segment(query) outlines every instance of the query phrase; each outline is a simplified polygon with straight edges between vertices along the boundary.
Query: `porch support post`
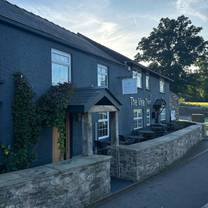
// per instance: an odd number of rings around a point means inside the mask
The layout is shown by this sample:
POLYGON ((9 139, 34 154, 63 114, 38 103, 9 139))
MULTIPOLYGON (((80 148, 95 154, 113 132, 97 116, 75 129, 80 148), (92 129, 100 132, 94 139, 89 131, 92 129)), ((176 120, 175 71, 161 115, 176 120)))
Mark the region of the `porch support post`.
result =
POLYGON ((111 131, 111 144, 115 146, 119 146, 119 135, 118 131, 119 133, 118 126, 118 112, 116 111, 114 112, 110 112, 110 116, 111 120, 110 119, 111 129, 110 127, 111 131))
POLYGON ((82 154, 85 156, 89 156, 93 154, 93 145, 92 128, 92 118, 91 113, 83 113, 82 116, 82 139, 83 137, 82 146, 82 154))

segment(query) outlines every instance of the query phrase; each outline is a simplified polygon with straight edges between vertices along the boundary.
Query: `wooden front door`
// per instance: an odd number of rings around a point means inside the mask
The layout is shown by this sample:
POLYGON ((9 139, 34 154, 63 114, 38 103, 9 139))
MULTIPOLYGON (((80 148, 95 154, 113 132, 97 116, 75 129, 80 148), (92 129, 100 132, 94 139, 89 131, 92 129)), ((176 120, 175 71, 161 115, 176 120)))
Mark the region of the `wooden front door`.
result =
POLYGON ((52 158, 53 162, 57 162, 65 159, 70 159, 70 118, 69 114, 67 114, 66 125, 66 140, 65 144, 66 152, 64 158, 62 158, 60 153, 58 141, 59 135, 58 129, 54 127, 53 129, 52 136, 52 158))

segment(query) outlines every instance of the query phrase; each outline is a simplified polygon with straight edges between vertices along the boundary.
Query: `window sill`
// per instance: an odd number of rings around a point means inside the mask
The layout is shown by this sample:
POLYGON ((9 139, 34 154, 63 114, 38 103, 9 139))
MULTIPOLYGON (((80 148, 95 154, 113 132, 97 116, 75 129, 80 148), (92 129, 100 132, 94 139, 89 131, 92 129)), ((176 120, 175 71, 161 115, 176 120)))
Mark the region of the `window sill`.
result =
POLYGON ((109 134, 108 136, 100 137, 97 138, 97 141, 101 141, 109 138, 109 134))
POLYGON ((144 127, 141 127, 137 128, 133 128, 133 130, 138 130, 143 128, 144 127))
POLYGON ((97 86, 97 88, 105 89, 109 89, 109 87, 107 86, 97 86))

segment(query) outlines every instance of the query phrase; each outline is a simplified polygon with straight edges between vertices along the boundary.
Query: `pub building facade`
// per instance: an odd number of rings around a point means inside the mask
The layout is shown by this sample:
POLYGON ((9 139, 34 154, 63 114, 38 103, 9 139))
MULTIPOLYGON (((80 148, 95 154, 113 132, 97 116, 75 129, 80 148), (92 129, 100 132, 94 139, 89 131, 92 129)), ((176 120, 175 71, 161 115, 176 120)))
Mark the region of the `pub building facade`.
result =
MULTIPOLYGON (((41 96, 50 86, 59 83, 69 82, 73 84, 74 92, 70 101, 69 110, 67 117, 67 159, 79 155, 89 155, 95 153, 95 145, 97 141, 102 141, 109 140, 114 144, 119 145, 119 135, 128 135, 134 130, 145 128, 155 123, 157 118, 154 106, 156 103, 162 100, 165 104, 159 116, 159 122, 169 122, 171 118, 170 97, 170 92, 169 85, 171 80, 124 56, 80 34, 73 33, 40 17, 26 11, 5 1, 0 0, 0 45, 1 49, 0 58, 0 77, 1 81, 0 88, 0 143, 10 146, 13 144, 13 134, 11 104, 12 104, 14 87, 13 78, 13 74, 20 71, 27 79, 31 85, 37 96, 41 96)), ((38 157, 34 164, 35 165, 50 163, 58 160, 59 156, 57 141, 57 133, 55 129, 44 129, 41 134, 37 148, 37 153, 38 157)))

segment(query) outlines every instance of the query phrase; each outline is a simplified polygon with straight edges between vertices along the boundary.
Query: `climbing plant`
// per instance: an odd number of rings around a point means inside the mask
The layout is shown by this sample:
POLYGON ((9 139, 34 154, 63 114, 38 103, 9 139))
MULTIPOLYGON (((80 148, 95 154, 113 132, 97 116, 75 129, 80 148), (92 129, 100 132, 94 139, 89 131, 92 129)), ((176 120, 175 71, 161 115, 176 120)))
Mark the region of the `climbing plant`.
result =
POLYGON ((10 171, 27 168, 31 166, 32 162, 35 157, 34 150, 35 144, 37 143, 40 130, 40 126, 38 121, 37 116, 36 106, 33 100, 34 98, 34 94, 32 88, 27 81, 24 76, 20 73, 16 73, 14 76, 14 97, 12 105, 13 126, 14 142, 12 148, 8 148, 4 145, 0 145, 0 149, 2 150, 4 161, 3 163, 4 171, 10 171))
POLYGON ((47 127, 57 127, 59 135, 58 142, 62 160, 63 159, 66 151, 65 147, 66 139, 66 116, 72 91, 72 87, 70 83, 59 84, 55 86, 51 86, 46 93, 41 96, 35 103, 34 98, 34 93, 31 87, 21 72, 14 75, 14 84, 15 88, 14 93, 14 98, 12 106, 13 123, 14 135, 14 143, 10 149, 6 145, 0 144, 0 149, 2 153, 3 157, 3 163, 0 168, 0 172, 7 172, 27 168, 31 166, 33 161, 35 158, 35 153, 34 149, 38 141, 39 136, 42 128, 47 127))
POLYGON ((72 92, 72 88, 71 84, 67 83, 63 83, 65 84, 59 84, 55 86, 51 86, 47 92, 43 95, 42 95, 38 101, 37 105, 42 127, 56 127, 58 130, 59 135, 58 136, 58 142, 61 155, 61 157, 63 160, 66 150, 65 146, 66 142, 66 118, 67 110, 69 105, 70 97, 72 92))

